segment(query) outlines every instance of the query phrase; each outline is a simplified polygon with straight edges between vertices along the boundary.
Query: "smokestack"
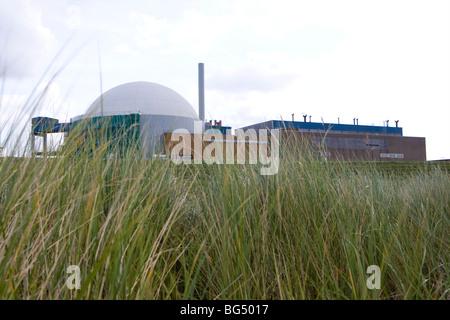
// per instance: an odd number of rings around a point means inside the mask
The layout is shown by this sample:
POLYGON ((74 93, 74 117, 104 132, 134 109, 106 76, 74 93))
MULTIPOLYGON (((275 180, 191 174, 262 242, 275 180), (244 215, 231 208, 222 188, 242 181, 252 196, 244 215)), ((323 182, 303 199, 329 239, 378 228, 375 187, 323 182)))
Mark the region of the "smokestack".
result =
POLYGON ((292 120, 294 123, 294 112, 292 115, 292 120))
POLYGON ((303 115, 304 119, 304 122, 306 122, 307 115, 305 114, 303 115))
POLYGON ((198 77, 199 97, 199 117, 202 122, 206 121, 205 120, 205 109, 204 90, 204 64, 199 62, 198 67, 198 77))
POLYGON ((399 120, 396 120, 395 122, 396 124, 397 129, 398 128, 398 124, 399 120))

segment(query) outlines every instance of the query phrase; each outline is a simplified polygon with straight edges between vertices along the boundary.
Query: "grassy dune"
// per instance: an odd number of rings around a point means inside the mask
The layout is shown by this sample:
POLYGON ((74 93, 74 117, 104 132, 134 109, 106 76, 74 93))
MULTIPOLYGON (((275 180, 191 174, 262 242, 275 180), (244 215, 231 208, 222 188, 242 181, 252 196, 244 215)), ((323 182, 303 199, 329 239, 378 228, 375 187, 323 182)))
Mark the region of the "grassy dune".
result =
POLYGON ((0 299, 449 299, 449 251, 450 173, 439 166, 415 169, 409 175, 382 172, 379 165, 367 163, 357 167, 342 163, 320 162, 307 158, 282 154, 278 175, 260 176, 257 165, 176 165, 164 159, 144 160, 129 154, 119 158, 109 158, 101 146, 92 153, 76 153, 74 146, 67 145, 55 158, 0 158, 0 299), (378 265, 381 269, 381 290, 369 290, 366 285, 369 265, 378 265), (81 273, 81 290, 69 290, 65 283, 70 275, 66 270, 69 265, 79 265, 81 273))

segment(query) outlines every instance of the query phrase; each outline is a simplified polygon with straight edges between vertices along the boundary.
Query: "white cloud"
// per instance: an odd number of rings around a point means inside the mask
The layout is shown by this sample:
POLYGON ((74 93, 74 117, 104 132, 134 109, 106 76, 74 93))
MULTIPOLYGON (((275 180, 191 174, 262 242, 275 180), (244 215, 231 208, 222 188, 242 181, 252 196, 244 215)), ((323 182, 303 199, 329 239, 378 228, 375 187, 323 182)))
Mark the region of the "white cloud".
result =
POLYGON ((213 51, 214 47, 214 44, 226 40, 232 30, 238 26, 234 17, 230 15, 225 15, 221 16, 205 14, 196 10, 192 9, 184 12, 183 20, 176 24, 172 25, 171 29, 167 36, 172 46, 176 47, 181 51, 186 50, 196 55, 203 54, 213 51))
POLYGON ((57 43, 54 33, 42 23, 42 9, 28 1, 12 2, 1 3, 0 6, 6 6, 0 10, 0 41, 1 54, 0 55, 0 68, 4 69, 6 77, 18 78, 32 75, 39 71, 43 62, 49 55, 53 55, 57 43), (16 13, 12 16, 6 9, 8 7, 16 13))
POLYGON ((70 5, 69 7, 68 5, 67 11, 68 17, 66 23, 67 27, 72 30, 76 30, 80 28, 81 20, 81 8, 78 6, 74 5, 70 5))
POLYGON ((156 46, 160 46, 162 42, 161 34, 167 30, 169 26, 166 20, 160 20, 146 14, 138 13, 134 12, 128 15, 129 22, 134 24, 134 34, 133 38, 139 47, 147 48, 156 46))
POLYGON ((178 24, 174 25, 168 37, 174 42, 182 42, 197 41, 201 40, 206 41, 211 41, 223 39, 229 33, 231 29, 235 27, 234 19, 230 15, 218 16, 214 16, 199 12, 193 9, 185 12, 183 20, 178 24))
POLYGON ((292 82, 296 75, 293 73, 268 67, 265 68, 253 63, 240 66, 238 69, 232 70, 229 68, 218 68, 210 77, 208 83, 208 87, 216 90, 229 92, 229 94, 246 92, 251 91, 259 91, 266 92, 279 90, 292 82))

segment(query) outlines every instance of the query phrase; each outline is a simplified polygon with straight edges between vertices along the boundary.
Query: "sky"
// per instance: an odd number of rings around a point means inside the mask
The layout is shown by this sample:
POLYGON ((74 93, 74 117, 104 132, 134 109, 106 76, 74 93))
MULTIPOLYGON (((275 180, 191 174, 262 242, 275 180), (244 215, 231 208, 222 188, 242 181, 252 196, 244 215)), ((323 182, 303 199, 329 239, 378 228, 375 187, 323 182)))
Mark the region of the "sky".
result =
POLYGON ((57 117, 61 122, 84 113, 92 102, 103 92, 123 83, 135 81, 149 81, 164 85, 178 92, 198 111, 198 62, 205 63, 205 88, 206 120, 221 120, 233 129, 268 120, 290 119, 303 120, 302 114, 310 115, 313 122, 344 123, 353 124, 353 118, 359 118, 359 124, 384 125, 387 119, 392 127, 397 119, 405 136, 426 137, 427 160, 450 159, 450 1, 428 0, 423 1, 405 0, 350 1, 252 0, 227 1, 223 0, 147 0, 143 1, 63 0, 0 0, 0 118, 1 138, 11 131, 29 133, 31 116, 57 117))

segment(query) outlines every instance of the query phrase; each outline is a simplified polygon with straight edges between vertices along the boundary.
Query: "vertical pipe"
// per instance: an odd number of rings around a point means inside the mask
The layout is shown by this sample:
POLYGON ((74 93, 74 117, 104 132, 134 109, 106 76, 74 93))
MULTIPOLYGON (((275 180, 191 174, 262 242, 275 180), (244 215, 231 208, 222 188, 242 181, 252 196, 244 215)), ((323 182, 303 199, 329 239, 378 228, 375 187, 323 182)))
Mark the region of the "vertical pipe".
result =
POLYGON ((205 120, 205 109, 204 90, 204 64, 199 62, 198 67, 198 77, 199 97, 199 117, 202 122, 202 124, 205 120))
POLYGON ((47 133, 44 133, 43 138, 43 154, 46 155, 47 153, 47 133))
POLYGON ((35 146, 35 140, 34 129, 33 127, 31 134, 31 151, 32 155, 35 154, 36 151, 35 146))

